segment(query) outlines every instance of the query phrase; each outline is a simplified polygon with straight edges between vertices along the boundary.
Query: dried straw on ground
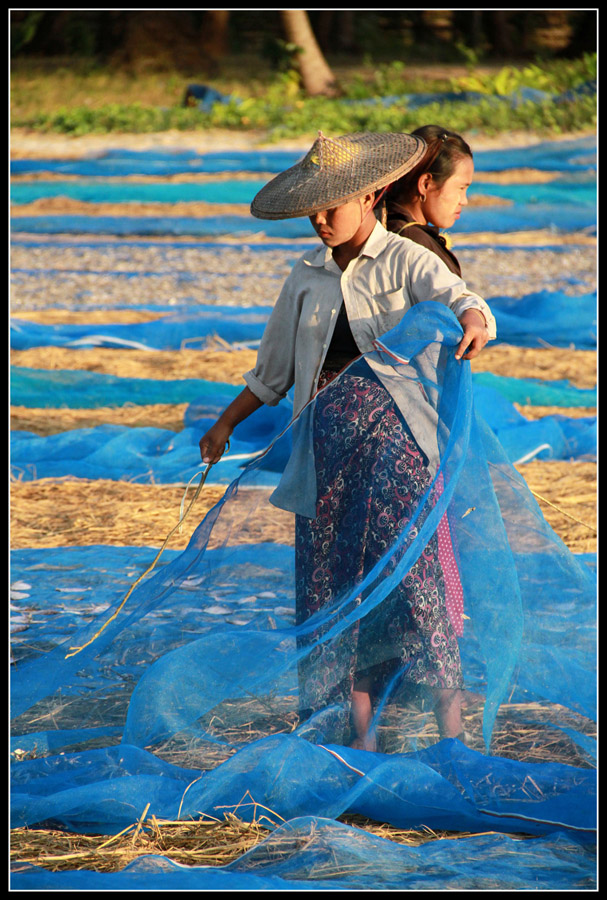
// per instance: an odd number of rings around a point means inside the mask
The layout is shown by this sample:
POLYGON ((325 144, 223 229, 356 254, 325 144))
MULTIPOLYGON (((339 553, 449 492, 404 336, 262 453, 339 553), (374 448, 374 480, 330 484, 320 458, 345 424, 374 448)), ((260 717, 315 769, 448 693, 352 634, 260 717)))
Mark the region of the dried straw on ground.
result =
POLYGON ((249 204, 194 202, 181 201, 173 203, 151 202, 98 203, 78 200, 63 196, 40 198, 28 204, 12 204, 11 209, 11 216, 60 215, 72 215, 136 217, 151 216, 174 217, 191 217, 200 218, 219 215, 237 215, 246 216, 250 215, 249 204))
POLYGON ((495 346, 488 344, 479 356, 472 361, 471 366, 473 372, 491 372, 496 375, 520 378, 534 378, 550 381, 566 379, 570 381, 572 385, 589 390, 597 386, 597 351, 573 350, 558 348, 528 348, 504 344, 495 346))
POLYGON ((209 349, 202 350, 158 351, 149 351, 130 349, 99 348, 83 350, 75 350, 59 347, 47 347, 11 352, 11 364, 19 366, 47 370, 72 370, 91 371, 123 377, 175 380, 194 378, 245 385, 241 375, 254 366, 257 354, 255 350, 221 350, 219 341, 215 338, 209 341, 209 349))
MULTIPOLYGON (((253 822, 245 822, 232 813, 226 813, 223 820, 205 817, 193 822, 157 820, 155 816, 143 817, 123 832, 111 838, 100 835, 79 835, 48 829, 15 829, 11 834, 11 858, 14 862, 12 871, 19 872, 19 866, 29 863, 53 871, 88 869, 100 872, 117 872, 140 856, 151 854, 161 855, 185 866, 223 866, 239 858, 269 836, 271 832, 262 808, 258 807, 258 813, 253 822)), ((468 833, 436 832, 426 827, 416 830, 408 830, 380 823, 359 815, 342 815, 337 820, 353 827, 400 844, 415 847, 434 839, 458 839, 469 837, 468 833)), ((279 844, 278 840, 272 841, 272 857, 276 862, 283 846, 285 859, 299 848, 287 833, 279 844)), ((324 869, 323 878, 335 877, 339 872, 324 869)), ((272 822, 280 822, 280 817, 268 810, 272 822)), ((310 823, 310 838, 316 826, 310 823)))
MULTIPOLYGON (((127 404, 121 407, 103 407, 92 409, 56 409, 20 407, 11 407, 10 422, 10 430, 23 430, 44 436, 81 428, 90 428, 106 424, 134 427, 156 427, 178 432, 184 427, 184 416, 188 403, 182 404, 159 404, 139 406, 134 404, 127 404)), ((528 420, 535 420, 547 416, 559 415, 575 418, 596 416, 596 407, 566 407, 546 406, 538 407, 513 404, 528 420)))
MULTIPOLYGON (((46 478, 30 482, 13 482, 11 486, 11 548, 70 546, 82 546, 98 544, 159 547, 179 519, 180 506, 185 492, 184 486, 135 484, 127 481, 46 478)), ((238 513, 245 525, 247 542, 276 540, 284 542, 293 530, 292 516, 274 507, 263 520, 253 514, 249 520, 247 512, 256 505, 259 495, 251 491, 251 500, 245 508, 246 492, 241 492, 238 513)), ((175 532, 169 544, 170 549, 185 549, 196 526, 225 493, 225 486, 206 483, 181 532, 175 532)), ((186 507, 194 495, 196 481, 186 496, 186 507)))
POLYGON ((536 420, 548 416, 560 415, 575 418, 589 417, 597 415, 597 407, 569 407, 547 406, 533 406, 514 403, 516 409, 529 420, 536 420))
POLYGON ((515 468, 522 474, 531 490, 535 492, 538 503, 546 520, 573 553, 597 553, 597 520, 598 508, 597 485, 597 463, 591 462, 533 461, 515 468))
MULTIPOLYGON (((44 197, 28 203, 11 205, 11 217, 45 215, 71 215, 137 217, 148 216, 205 218, 211 216, 233 215, 250 216, 250 208, 248 203, 227 203, 196 201, 179 201, 170 203, 129 201, 117 203, 91 202, 61 196, 44 197)), ((513 201, 489 194, 477 194, 469 198, 470 207, 501 206, 511 206, 513 201)))
POLYGON ((166 311, 161 309, 121 308, 109 310, 105 309, 73 310, 52 307, 47 309, 27 310, 20 310, 18 314, 19 319, 48 325, 87 324, 127 323, 132 324, 156 320, 166 315, 166 311))
POLYGON ((91 409, 38 409, 26 407, 11 407, 10 422, 10 429, 28 431, 43 436, 61 433, 69 430, 94 427, 105 424, 135 427, 150 427, 161 428, 177 432, 182 430, 184 414, 189 404, 157 404, 140 406, 130 403, 120 407, 102 407, 91 409))
MULTIPOLYGON (((13 482, 11 486, 11 548, 69 546, 100 544, 159 547, 170 530, 178 521, 180 506, 184 493, 184 486, 147 485, 105 480, 67 479, 41 479, 33 482, 13 482)), ((181 535, 176 533, 170 543, 170 548, 181 549, 186 547, 195 525, 224 494, 225 487, 206 484, 181 535)))
MULTIPOLYGON (((61 347, 45 347, 11 352, 12 365, 51 370, 56 369, 95 371, 125 377, 168 379, 180 379, 196 377, 214 381, 241 383, 243 373, 254 366, 257 354, 255 350, 241 349, 228 349, 217 337, 209 339, 206 350, 152 351, 129 349, 100 348, 77 350, 61 347)), ((526 348, 507 345, 488 345, 472 363, 473 372, 491 372, 497 375, 554 380, 568 379, 575 386, 588 389, 595 388, 597 381, 597 355, 595 351, 571 350, 556 348, 526 348)))
MULTIPOLYGON (((11 545, 13 549, 31 547, 76 546, 98 544, 158 547, 178 519, 184 487, 171 485, 136 484, 125 481, 45 478, 29 482, 14 482, 11 486, 11 545)), ((547 521, 572 551, 578 553, 596 552, 597 503, 596 488, 596 464, 591 462, 534 462, 516 466, 531 489, 539 495, 538 502, 547 521)), ((181 534, 174 534, 169 547, 180 549, 185 547, 194 528, 204 515, 223 495, 225 487, 206 484, 181 534)), ((258 522, 256 531, 251 531, 250 540, 271 539, 274 533, 283 541, 286 524, 280 510, 272 509, 270 522, 258 522)))

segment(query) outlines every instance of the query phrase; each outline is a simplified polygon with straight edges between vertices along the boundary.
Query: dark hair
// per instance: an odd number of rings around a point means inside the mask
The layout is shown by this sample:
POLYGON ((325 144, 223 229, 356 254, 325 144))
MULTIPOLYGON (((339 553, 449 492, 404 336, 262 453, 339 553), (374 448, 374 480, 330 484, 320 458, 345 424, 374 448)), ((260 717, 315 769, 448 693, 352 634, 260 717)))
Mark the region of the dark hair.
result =
POLYGON ((427 150, 421 161, 409 172, 391 186, 387 197, 388 203, 392 200, 403 203, 407 203, 418 196, 418 180, 424 174, 429 172, 439 187, 453 174, 456 164, 463 158, 473 156, 471 149, 464 139, 458 134, 436 125, 425 125, 412 132, 413 135, 421 137, 426 141, 427 150))

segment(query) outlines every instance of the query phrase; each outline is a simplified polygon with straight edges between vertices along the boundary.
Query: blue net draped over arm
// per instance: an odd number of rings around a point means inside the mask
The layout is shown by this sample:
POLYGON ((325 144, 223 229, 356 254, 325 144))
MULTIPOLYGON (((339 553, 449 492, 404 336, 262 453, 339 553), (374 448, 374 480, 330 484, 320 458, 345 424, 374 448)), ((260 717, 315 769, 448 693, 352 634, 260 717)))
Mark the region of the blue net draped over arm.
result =
MULTIPOLYGON (((186 551, 170 554, 117 611, 131 582, 118 575, 103 595, 103 611, 39 627, 34 641, 15 644, 12 686, 13 747, 22 751, 13 766, 13 825, 49 823, 79 831, 117 832, 138 818, 147 802, 157 818, 216 816, 233 809, 246 818, 262 805, 274 826, 302 815, 333 818, 350 811, 401 826, 551 835, 564 830, 573 841, 592 841, 595 827, 594 723, 596 716, 596 595, 593 571, 571 553, 546 522, 536 502, 495 436, 476 412, 469 363, 454 360, 462 329, 453 314, 439 303, 419 303, 374 348, 321 388, 304 410, 311 425, 318 490, 316 519, 276 506, 265 473, 280 471, 289 455, 292 427, 286 428, 261 455, 245 466, 193 533, 186 551), (426 405, 438 454, 434 465, 375 372, 387 368, 426 405), (371 685, 376 753, 352 748, 352 691, 362 678, 371 685), (441 691, 459 691, 464 701, 465 742, 440 736, 434 712, 441 691)), ((136 572, 146 569, 138 553, 136 572)))

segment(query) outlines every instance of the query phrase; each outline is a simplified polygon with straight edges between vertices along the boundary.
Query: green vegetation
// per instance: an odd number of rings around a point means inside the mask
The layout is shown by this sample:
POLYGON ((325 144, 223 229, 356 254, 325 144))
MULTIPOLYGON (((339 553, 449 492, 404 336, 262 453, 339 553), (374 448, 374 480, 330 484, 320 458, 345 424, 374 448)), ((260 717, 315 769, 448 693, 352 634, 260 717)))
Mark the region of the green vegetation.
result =
POLYGON ((445 122, 455 130, 493 134, 509 130, 527 130, 546 135, 596 128, 597 114, 596 91, 578 95, 568 102, 523 98, 512 104, 510 97, 529 87, 554 97, 596 79, 597 55, 588 53, 577 59, 552 61, 482 70, 472 62, 458 76, 433 77, 418 70, 413 75, 401 61, 374 66, 369 59, 363 65, 337 73, 344 94, 341 98, 309 97, 303 91, 295 71, 260 73, 247 81, 241 58, 240 79, 224 75, 220 80, 198 79, 231 98, 227 103, 216 103, 209 113, 182 104, 187 83, 177 73, 137 77, 88 64, 53 67, 51 62, 15 65, 11 83, 12 126, 76 136, 97 133, 150 133, 174 129, 186 131, 214 128, 265 131, 272 140, 313 135, 319 128, 331 134, 362 130, 405 131, 418 127, 420 120, 445 122), (456 94, 469 91, 484 95, 478 102, 435 102, 418 109, 408 109, 403 94, 446 91, 456 94))

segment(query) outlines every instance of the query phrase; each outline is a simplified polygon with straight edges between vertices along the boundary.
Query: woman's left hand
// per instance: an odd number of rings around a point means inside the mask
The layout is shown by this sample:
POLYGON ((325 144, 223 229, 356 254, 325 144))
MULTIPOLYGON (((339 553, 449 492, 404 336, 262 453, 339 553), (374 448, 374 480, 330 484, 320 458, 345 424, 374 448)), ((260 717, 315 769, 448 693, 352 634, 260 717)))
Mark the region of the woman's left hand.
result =
POLYGON ((459 317, 459 321, 464 331, 464 335, 456 350, 455 356, 458 360, 462 358, 469 360, 477 356, 485 346, 489 339, 489 334, 484 317, 480 311, 475 309, 468 309, 459 317))

